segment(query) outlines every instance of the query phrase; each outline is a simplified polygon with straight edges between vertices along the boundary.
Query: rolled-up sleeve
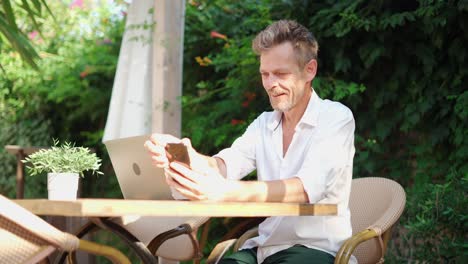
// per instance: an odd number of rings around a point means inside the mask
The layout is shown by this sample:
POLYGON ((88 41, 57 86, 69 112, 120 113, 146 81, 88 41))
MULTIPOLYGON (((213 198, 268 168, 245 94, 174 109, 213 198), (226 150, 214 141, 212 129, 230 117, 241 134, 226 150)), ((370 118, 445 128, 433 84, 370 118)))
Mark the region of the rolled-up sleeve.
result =
POLYGON ((259 134, 258 127, 258 119, 249 125, 249 126, 242 136, 236 139, 230 148, 224 149, 214 156, 223 159, 226 165, 227 175, 226 177, 229 179, 237 180, 241 179, 251 172, 256 168, 256 145, 255 143, 258 138, 259 134))
POLYGON ((302 181, 304 189, 308 196, 310 203, 341 203, 348 200, 351 180, 351 174, 348 170, 352 171, 353 159, 355 150, 354 147, 354 138, 355 122, 351 111, 347 110, 342 118, 334 119, 320 135, 321 139, 317 143, 309 147, 304 163, 296 176, 302 181))

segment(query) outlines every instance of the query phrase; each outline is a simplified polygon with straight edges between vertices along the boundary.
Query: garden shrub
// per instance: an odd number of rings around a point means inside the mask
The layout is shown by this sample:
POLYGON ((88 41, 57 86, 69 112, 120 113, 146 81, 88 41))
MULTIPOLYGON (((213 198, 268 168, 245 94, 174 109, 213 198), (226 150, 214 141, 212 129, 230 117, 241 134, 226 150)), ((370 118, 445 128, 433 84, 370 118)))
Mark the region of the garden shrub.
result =
MULTIPOLYGON (((124 24, 124 15, 115 11, 118 5, 90 6, 83 4, 78 6, 68 5, 61 2, 54 2, 49 5, 54 11, 55 18, 47 17, 42 21, 40 33, 25 24, 23 28, 42 58, 38 63, 39 72, 25 65, 16 52, 10 51, 0 57, 2 68, 0 72, 0 115, 1 121, 0 145, 15 144, 26 146, 51 146, 55 138, 92 148, 107 161, 103 168, 106 172, 113 172, 105 152, 101 140, 106 119, 124 24)), ((85 196, 120 196, 120 190, 113 174, 102 177, 90 177, 83 181, 83 192, 85 196), (109 186, 104 194, 102 185, 109 186)), ((0 164, 3 173, 0 177, 1 192, 13 197, 15 168, 14 158, 1 148, 0 157, 5 157, 0 164)), ((27 177, 27 187, 37 181, 40 188, 25 188, 27 197, 42 197, 46 194, 44 177, 27 177)))
POLYGON ((466 263, 468 260, 466 237, 468 226, 466 208, 468 208, 468 199, 466 191, 468 188, 468 177, 465 173, 464 177, 460 172, 453 171, 448 174, 445 182, 434 184, 432 183, 423 185, 421 188, 413 188, 408 191, 408 202, 405 219, 402 223, 407 230, 403 238, 405 242, 393 245, 394 252, 392 257, 398 262, 420 262, 424 261, 432 263, 466 263))
POLYGON ((213 154, 232 143, 258 114, 271 108, 262 88, 258 71, 258 62, 250 48, 251 41, 257 32, 273 21, 280 19, 294 19, 308 27, 315 35, 320 45, 318 75, 312 84, 320 96, 341 101, 353 111, 356 121, 354 177, 378 176, 394 179, 404 186, 408 196, 408 204, 396 231, 395 244, 391 244, 387 256, 388 262, 432 262, 463 263, 461 253, 467 246, 459 241, 466 240, 466 225, 460 225, 460 220, 467 219, 463 211, 449 208, 463 208, 466 190, 454 186, 466 180, 468 170, 467 115, 468 93, 465 87, 468 82, 467 51, 463 44, 468 42, 468 5, 463 1, 292 1, 240 1, 214 0, 210 1, 189 1, 187 6, 184 61, 183 132, 186 137, 191 137, 195 146, 204 153, 213 154), (425 225, 431 208, 423 204, 437 198, 436 191, 447 185, 444 190, 444 201, 438 204, 438 212, 446 212, 450 217, 431 218, 431 225, 425 225), (417 228, 432 226, 434 230, 443 230, 434 237, 417 228), (436 247, 438 252, 426 253, 436 247), (452 225, 461 229, 457 234, 452 225), (399 247, 412 249, 400 251, 399 247))

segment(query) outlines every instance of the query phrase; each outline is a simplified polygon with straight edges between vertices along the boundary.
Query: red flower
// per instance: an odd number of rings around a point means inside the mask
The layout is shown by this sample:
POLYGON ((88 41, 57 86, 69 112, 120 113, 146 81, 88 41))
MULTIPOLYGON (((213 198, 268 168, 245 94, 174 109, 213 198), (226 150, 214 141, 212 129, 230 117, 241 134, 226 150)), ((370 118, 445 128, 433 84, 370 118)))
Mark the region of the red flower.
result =
POLYGON ((227 36, 218 32, 214 31, 211 31, 210 36, 212 38, 219 38, 225 40, 227 40, 227 36))
POLYGON ((84 71, 80 73, 80 77, 83 78, 85 78, 89 73, 86 71, 84 71))
POLYGON ((247 92, 244 94, 248 102, 249 102, 255 99, 256 97, 256 93, 252 92, 247 92))
POLYGON ((87 76, 91 73, 95 72, 94 68, 92 66, 86 65, 84 69, 80 74, 81 79, 82 78, 85 78, 87 76))
POLYGON ((245 122, 243 120, 233 119, 231 121, 231 125, 237 125, 242 124, 245 122))
POLYGON ((31 40, 35 39, 38 35, 38 31, 33 31, 28 34, 28 38, 31 40))
POLYGON ((70 6, 70 9, 79 8, 81 9, 85 7, 84 6, 83 0, 75 0, 70 4, 69 8, 70 6))
POLYGON ((249 105, 249 101, 245 101, 242 103, 242 107, 247 108, 249 105))

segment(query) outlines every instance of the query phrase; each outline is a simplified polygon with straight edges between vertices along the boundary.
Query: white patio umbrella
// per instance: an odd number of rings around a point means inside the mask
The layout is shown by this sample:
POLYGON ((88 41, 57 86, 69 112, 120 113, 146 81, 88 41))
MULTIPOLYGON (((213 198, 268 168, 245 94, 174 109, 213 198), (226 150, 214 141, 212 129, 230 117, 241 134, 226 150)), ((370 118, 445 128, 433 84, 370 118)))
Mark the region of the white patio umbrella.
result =
MULTIPOLYGON (((180 137, 181 108, 179 100, 181 93, 183 41, 183 35, 185 0, 133 0, 130 5, 127 16, 126 28, 123 37, 106 125, 102 141, 133 136, 149 134, 154 132, 169 133, 180 137), (154 30, 150 30, 147 26, 155 24, 154 30)), ((173 222, 178 219, 150 217, 134 217, 121 220, 129 230, 148 227, 148 222, 152 223, 153 229, 148 233, 164 232, 168 221, 173 222)), ((179 262, 159 258, 159 264, 171 264, 179 262)), ((174 247, 173 251, 181 249, 172 243, 168 241, 170 247, 174 247)), ((143 237, 139 240, 146 241, 150 237, 143 237)))
POLYGON ((152 89, 152 46, 148 40, 152 39, 153 31, 140 28, 140 25, 149 24, 153 23, 153 15, 149 10, 153 8, 154 1, 133 1, 130 5, 127 15, 126 28, 123 36, 115 78, 112 93, 107 120, 103 137, 103 141, 120 138, 147 134, 151 133, 151 125, 152 113, 151 109, 152 89))

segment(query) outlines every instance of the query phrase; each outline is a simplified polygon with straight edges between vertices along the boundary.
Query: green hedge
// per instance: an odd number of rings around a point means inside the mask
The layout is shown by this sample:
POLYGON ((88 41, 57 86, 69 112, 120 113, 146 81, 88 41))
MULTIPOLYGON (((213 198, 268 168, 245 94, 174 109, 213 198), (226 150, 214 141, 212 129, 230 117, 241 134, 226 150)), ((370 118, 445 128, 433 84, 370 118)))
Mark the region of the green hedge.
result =
POLYGON ((356 120, 356 153, 354 165, 354 177, 378 176, 394 179, 405 187, 408 197, 407 208, 394 235, 387 258, 391 262, 412 262, 463 263, 466 258, 466 182, 468 178, 468 110, 468 65, 466 45, 468 41, 468 5, 463 1, 239 1, 216 0, 212 1, 190 1, 186 11, 183 114, 184 135, 192 138, 194 146, 206 153, 212 154, 231 143, 260 112, 271 109, 262 87, 258 70, 258 62, 250 48, 251 38, 272 21, 285 18, 293 19, 307 26, 315 35, 320 45, 318 77, 314 81, 313 86, 321 97, 339 100, 351 108, 356 120), (214 31, 223 35, 209 34, 214 31))

